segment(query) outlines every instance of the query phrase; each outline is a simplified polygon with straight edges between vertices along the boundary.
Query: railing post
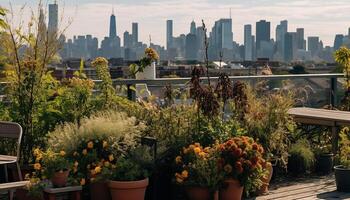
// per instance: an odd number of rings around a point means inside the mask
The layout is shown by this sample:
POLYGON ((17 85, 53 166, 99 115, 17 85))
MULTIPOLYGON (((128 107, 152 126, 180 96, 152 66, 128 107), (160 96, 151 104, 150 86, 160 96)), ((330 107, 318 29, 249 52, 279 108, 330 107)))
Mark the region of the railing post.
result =
POLYGON ((135 89, 131 88, 134 86, 130 84, 128 85, 127 86, 127 96, 129 100, 134 101, 136 100, 136 96, 135 89))
POLYGON ((330 80, 330 104, 333 108, 334 107, 337 105, 337 77, 332 77, 330 80))

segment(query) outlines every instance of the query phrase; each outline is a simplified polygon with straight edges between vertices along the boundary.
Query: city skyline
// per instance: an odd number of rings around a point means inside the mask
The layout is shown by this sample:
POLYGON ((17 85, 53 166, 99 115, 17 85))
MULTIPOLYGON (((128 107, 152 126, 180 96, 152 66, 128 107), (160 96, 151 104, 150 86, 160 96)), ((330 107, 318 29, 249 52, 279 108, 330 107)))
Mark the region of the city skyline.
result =
MULTIPOLYGON (((71 38, 75 35, 85 35, 90 34, 97 37, 101 40, 106 36, 108 36, 109 18, 112 12, 112 6, 115 10, 115 14, 117 19, 117 34, 121 39, 125 30, 132 32, 132 22, 138 22, 139 40, 148 44, 150 34, 154 43, 166 46, 166 19, 173 19, 173 32, 175 37, 182 33, 187 34, 190 28, 190 23, 194 20, 198 26, 203 17, 208 27, 212 27, 215 21, 221 18, 229 18, 229 8, 231 8, 232 15, 233 40, 241 44, 244 44, 244 24, 252 24, 252 33, 256 33, 255 24, 256 22, 264 19, 271 22, 271 37, 275 38, 275 28, 280 21, 286 19, 289 24, 288 32, 299 28, 304 28, 305 32, 305 37, 312 36, 319 36, 325 45, 333 46, 334 38, 337 33, 346 34, 348 29, 347 18, 345 14, 350 7, 344 0, 329 3, 318 0, 300 1, 301 0, 287 1, 280 1, 276 3, 269 0, 259 0, 244 2, 219 0, 216 5, 204 0, 195 0, 185 4, 185 0, 167 1, 158 0, 144 1, 135 0, 133 1, 118 1, 104 0, 100 1, 84 0, 76 0, 72 1, 57 1, 64 9, 64 15, 73 17, 74 21, 69 28, 66 33, 67 38, 71 38), (290 11, 281 16, 277 15, 288 7, 290 11), (168 11, 166 15, 164 10, 168 11), (186 11, 191 13, 182 13, 186 11), (79 5, 78 9, 75 5, 79 5)), ((28 2, 24 0, 15 0, 12 4, 15 10, 24 3, 28 2)), ((1 5, 7 4, 5 0, 0 0, 1 5)), ((27 5, 33 7, 33 1, 27 5)))

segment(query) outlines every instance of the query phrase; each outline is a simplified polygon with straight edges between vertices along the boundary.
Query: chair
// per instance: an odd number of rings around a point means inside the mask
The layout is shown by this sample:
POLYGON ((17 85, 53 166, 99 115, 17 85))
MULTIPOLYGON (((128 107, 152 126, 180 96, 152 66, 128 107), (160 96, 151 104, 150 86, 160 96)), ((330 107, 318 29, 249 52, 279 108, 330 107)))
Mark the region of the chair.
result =
MULTIPOLYGON (((16 164, 19 181, 22 181, 23 179, 20 167, 19 165, 20 147, 22 136, 22 128, 18 123, 8 122, 0 122, 0 138, 6 138, 10 139, 17 140, 17 146, 16 151, 17 155, 16 156, 8 155, 1 155, 0 153, 0 165, 4 165, 5 177, 5 181, 8 182, 8 164, 16 164)), ((11 200, 13 197, 13 191, 10 191, 9 195, 11 200)))

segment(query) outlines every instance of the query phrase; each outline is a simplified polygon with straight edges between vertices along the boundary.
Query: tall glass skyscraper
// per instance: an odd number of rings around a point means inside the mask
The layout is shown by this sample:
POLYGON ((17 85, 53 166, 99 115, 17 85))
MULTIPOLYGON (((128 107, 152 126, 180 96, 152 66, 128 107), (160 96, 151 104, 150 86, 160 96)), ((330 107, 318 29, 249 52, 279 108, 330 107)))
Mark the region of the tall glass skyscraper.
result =
POLYGON ((266 20, 262 20, 256 23, 256 44, 257 50, 260 50, 262 40, 263 41, 269 42, 271 38, 270 35, 270 22, 267 22, 266 20))
POLYGON ((58 5, 56 1, 55 0, 54 4, 49 4, 49 15, 48 30, 50 33, 54 33, 57 34, 58 28, 58 5))
POLYGON ((136 22, 132 23, 132 42, 135 46, 138 42, 138 23, 134 23, 136 22))
POLYGON ((249 24, 244 26, 244 59, 246 61, 252 61, 253 59, 253 42, 252 29, 252 25, 249 24))
POLYGON ((167 45, 167 49, 170 49, 172 47, 173 43, 173 21, 171 20, 167 20, 166 25, 166 37, 167 45))
POLYGON ((109 37, 111 38, 115 38, 117 36, 116 23, 116 18, 114 14, 114 11, 113 11, 111 16, 110 17, 110 22, 109 33, 109 37))

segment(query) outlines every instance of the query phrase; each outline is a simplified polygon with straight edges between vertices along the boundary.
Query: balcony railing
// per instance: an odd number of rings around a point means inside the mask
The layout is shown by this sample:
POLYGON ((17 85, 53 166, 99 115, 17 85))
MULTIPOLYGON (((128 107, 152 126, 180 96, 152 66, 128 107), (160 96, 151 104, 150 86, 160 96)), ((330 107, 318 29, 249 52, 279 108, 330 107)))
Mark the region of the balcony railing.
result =
MULTIPOLYGON (((333 74, 302 74, 286 75, 252 76, 231 76, 229 77, 232 82, 243 81, 252 83, 256 83, 260 81, 268 81, 301 80, 322 79, 326 79, 329 84, 329 88, 325 88, 329 90, 329 105, 335 106, 337 103, 337 92, 338 86, 340 79, 344 77, 344 75, 340 73, 335 73, 333 74)), ((125 79, 114 79, 113 81, 114 85, 119 86, 123 85, 127 86, 127 95, 128 99, 132 100, 136 99, 135 91, 133 86, 137 84, 145 84, 149 87, 162 87, 166 85, 184 85, 189 82, 191 78, 158 78, 153 80, 147 80, 125 79)), ((218 77, 210 77, 210 80, 216 81, 218 77)), ((202 77, 203 82, 207 81, 207 77, 202 77)), ((96 83, 100 82, 99 80, 95 80, 96 83)))
MULTIPOLYGON (((329 88, 323 88, 327 90, 329 101, 329 105, 337 106, 337 93, 338 87, 336 86, 340 83, 340 79, 344 77, 344 75, 340 73, 335 73, 333 74, 301 74, 287 75, 251 76, 231 76, 229 77, 232 82, 241 81, 252 83, 256 83, 260 81, 280 81, 289 80, 294 81, 298 80, 300 81, 305 80, 322 79, 326 79, 329 84, 329 88)), ((136 100, 136 93, 134 89, 133 89, 136 84, 146 84, 149 88, 154 87, 163 87, 166 85, 170 85, 183 86, 190 81, 191 78, 159 78, 152 80, 147 80, 125 79, 113 79, 113 84, 116 86, 127 86, 127 91, 126 96, 131 100, 136 100)), ((4 94, 3 88, 4 89, 7 82, 0 82, 0 96, 4 94)), ((217 77, 210 77, 210 80, 215 81, 219 78, 217 77)), ((203 82, 207 81, 207 77, 202 77, 203 82)), ((98 84, 101 80, 93 80, 98 84)))

